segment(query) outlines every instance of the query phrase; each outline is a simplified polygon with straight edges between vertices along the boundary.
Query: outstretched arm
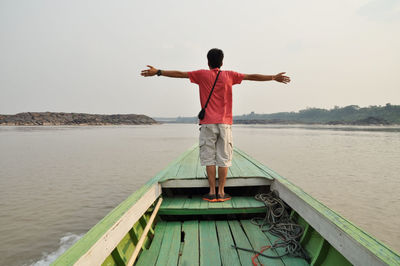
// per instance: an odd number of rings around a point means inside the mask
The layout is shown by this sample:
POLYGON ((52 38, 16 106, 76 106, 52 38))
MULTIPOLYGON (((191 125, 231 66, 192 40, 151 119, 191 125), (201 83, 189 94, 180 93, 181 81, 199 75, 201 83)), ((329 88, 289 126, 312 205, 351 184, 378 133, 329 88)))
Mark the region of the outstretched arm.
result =
MULTIPOLYGON (((170 77, 175 78, 189 78, 188 74, 189 73, 185 72, 170 70, 160 70, 162 76, 170 77)), ((150 69, 143 70, 141 71, 141 75, 145 77, 153 76, 156 75, 159 70, 153 67, 153 66, 148 65, 146 66, 150 69)))
POLYGON ((286 73, 287 72, 282 72, 276 75, 270 75, 252 74, 245 74, 243 80, 262 81, 269 81, 274 80, 278 82, 285 83, 285 84, 290 82, 290 77, 282 75, 286 73))

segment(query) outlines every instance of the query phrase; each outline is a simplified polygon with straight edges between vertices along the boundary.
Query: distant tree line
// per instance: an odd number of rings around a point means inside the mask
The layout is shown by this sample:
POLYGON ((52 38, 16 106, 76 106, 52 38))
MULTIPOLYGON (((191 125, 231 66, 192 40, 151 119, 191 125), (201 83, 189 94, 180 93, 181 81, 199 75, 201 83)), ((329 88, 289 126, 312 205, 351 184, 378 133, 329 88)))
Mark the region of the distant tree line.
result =
POLYGON ((368 124, 400 124, 400 105, 392 105, 388 103, 384 106, 378 106, 360 107, 357 105, 351 105, 344 107, 340 107, 336 106, 332 109, 309 108, 301 110, 297 112, 284 112, 269 114, 257 114, 253 112, 252 113, 234 117, 234 120, 239 123, 249 121, 269 123, 297 123, 316 124, 314 123, 323 124, 361 124, 359 125, 368 124))
MULTIPOLYGON (((357 105, 351 105, 343 107, 336 106, 332 109, 308 108, 295 112, 283 112, 268 114, 258 114, 254 112, 238 116, 233 116, 234 123, 239 124, 293 124, 297 123, 306 124, 338 124, 361 125, 381 125, 400 124, 400 105, 393 105, 388 103, 384 106, 376 106, 360 107, 357 105)), ((198 121, 196 117, 177 117, 175 123, 197 123, 198 121)))

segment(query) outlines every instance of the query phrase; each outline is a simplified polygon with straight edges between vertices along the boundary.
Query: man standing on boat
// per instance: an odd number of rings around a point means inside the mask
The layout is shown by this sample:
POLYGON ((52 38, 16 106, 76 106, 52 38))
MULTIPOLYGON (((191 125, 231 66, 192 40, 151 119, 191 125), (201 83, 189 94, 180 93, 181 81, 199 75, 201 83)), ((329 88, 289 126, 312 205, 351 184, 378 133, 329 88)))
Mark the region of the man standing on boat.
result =
POLYGON ((244 80, 261 81, 274 81, 285 83, 290 82, 290 77, 284 76, 285 72, 280 73, 276 75, 244 74, 231 71, 221 71, 220 69, 223 64, 224 55, 222 50, 214 48, 209 51, 207 55, 209 70, 200 70, 189 72, 166 70, 161 70, 148 65, 149 69, 141 71, 141 75, 147 77, 156 75, 174 78, 189 78, 192 83, 199 84, 200 100, 202 108, 205 112, 204 117, 200 119, 200 135, 199 139, 200 153, 200 161, 202 166, 206 166, 207 175, 210 189, 208 194, 203 196, 203 199, 212 202, 229 200, 231 197, 224 190, 227 174, 232 161, 233 147, 231 125, 232 127, 232 85, 239 84, 244 80), (216 166, 218 166, 218 195, 216 192, 216 174, 217 170, 216 166))

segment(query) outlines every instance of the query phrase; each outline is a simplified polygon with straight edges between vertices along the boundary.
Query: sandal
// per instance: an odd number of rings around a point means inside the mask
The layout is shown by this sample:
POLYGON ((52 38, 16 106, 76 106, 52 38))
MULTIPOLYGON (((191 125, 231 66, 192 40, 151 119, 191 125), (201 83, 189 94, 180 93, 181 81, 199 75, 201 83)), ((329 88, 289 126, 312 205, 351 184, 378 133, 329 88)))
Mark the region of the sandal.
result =
POLYGON ((220 195, 219 193, 218 198, 218 200, 216 201, 222 202, 227 201, 231 199, 231 196, 229 194, 225 193, 224 195, 220 195))
POLYGON ((217 201, 216 194, 205 194, 207 195, 203 195, 202 198, 204 200, 211 202, 215 202, 217 201))

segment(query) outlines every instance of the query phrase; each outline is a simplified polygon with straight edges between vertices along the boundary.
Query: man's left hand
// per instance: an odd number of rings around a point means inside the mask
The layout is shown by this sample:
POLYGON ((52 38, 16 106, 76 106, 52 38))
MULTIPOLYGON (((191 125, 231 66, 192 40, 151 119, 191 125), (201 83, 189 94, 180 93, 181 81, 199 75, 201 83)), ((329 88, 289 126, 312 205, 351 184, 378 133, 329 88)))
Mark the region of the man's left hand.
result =
POLYGON ((287 72, 282 72, 274 76, 273 80, 274 80, 278 82, 285 83, 285 84, 290 82, 290 77, 283 75, 287 72))

